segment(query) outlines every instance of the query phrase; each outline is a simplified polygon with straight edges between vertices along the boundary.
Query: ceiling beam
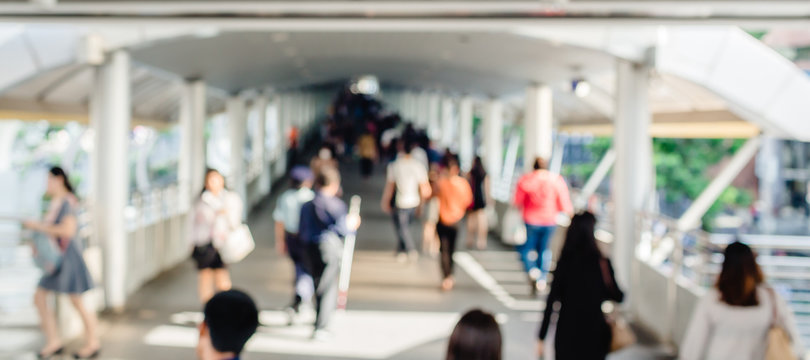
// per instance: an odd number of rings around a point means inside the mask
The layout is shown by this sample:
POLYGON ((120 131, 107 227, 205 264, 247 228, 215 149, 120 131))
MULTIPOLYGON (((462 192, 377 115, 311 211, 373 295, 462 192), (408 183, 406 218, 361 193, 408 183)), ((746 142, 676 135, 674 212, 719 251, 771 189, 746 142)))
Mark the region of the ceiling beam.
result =
POLYGON ((676 0, 662 1, 643 1, 635 0, 613 1, 576 0, 562 1, 513 0, 508 1, 406 1, 232 1, 73 1, 56 4, 56 0, 31 0, 31 3, 5 3, 0 6, 0 12, 10 15, 42 15, 45 5, 49 16, 72 14, 86 16, 199 16, 203 15, 264 17, 309 16, 400 17, 404 16, 443 17, 463 18, 484 16, 495 17, 513 16, 534 17, 610 17, 614 16, 631 17, 658 17, 701 18, 705 19, 729 17, 756 19, 767 17, 794 17, 810 15, 810 5, 807 1, 785 0, 761 1, 676 0))

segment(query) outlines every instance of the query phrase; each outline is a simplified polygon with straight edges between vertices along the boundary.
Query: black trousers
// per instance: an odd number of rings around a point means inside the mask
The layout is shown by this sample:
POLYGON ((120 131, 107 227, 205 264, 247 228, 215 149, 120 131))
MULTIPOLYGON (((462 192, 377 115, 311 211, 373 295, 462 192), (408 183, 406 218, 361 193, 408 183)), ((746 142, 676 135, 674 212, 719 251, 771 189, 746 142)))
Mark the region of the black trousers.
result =
POLYGON ((436 228, 440 241, 440 255, 441 267, 443 275, 446 278, 452 275, 454 266, 453 255, 455 251, 458 232, 458 223, 451 225, 446 225, 439 221, 436 228))

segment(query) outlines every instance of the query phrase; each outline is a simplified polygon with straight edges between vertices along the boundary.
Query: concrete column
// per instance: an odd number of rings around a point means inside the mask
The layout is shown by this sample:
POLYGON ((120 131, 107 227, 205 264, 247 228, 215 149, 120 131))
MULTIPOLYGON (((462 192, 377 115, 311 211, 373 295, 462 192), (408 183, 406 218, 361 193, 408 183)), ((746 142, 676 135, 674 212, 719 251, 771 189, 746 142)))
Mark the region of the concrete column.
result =
POLYGON ((248 209, 246 167, 245 154, 244 154, 246 135, 246 122, 245 100, 236 95, 227 100, 226 106, 229 128, 230 150, 230 170, 227 176, 229 188, 237 193, 245 203, 243 218, 244 218, 248 209))
POLYGON ((492 99, 487 103, 485 113, 483 119, 483 127, 482 132, 483 148, 485 152, 482 157, 487 172, 493 180, 499 179, 502 172, 503 164, 503 105, 501 101, 497 99, 492 99))
POLYGON ((417 120, 418 128, 425 130, 427 130, 428 125, 430 122, 430 100, 430 94, 426 92, 419 93, 418 109, 418 115, 417 120))
POLYGON ((274 104, 273 108, 275 112, 276 123, 276 127, 273 131, 273 135, 275 138, 275 147, 273 150, 275 164, 274 166, 273 173, 274 177, 278 177, 282 175, 286 169, 285 145, 284 126, 282 116, 282 94, 276 94, 272 100, 274 104))
POLYGON ((263 166, 266 162, 266 145, 265 147, 266 139, 266 116, 268 103, 268 99, 265 95, 261 95, 253 102, 253 107, 257 114, 257 126, 254 133, 252 135, 252 161, 263 166))
POLYGON ((442 148, 449 148, 454 145, 455 127, 456 124, 454 114, 454 108, 453 99, 449 97, 445 97, 441 103, 441 139, 440 143, 442 148))
POLYGON ((461 99, 459 106, 459 124, 458 141, 459 147, 458 151, 462 170, 466 171, 470 169, 474 157, 473 130, 473 100, 469 97, 465 97, 461 99))
POLYGON ((439 140, 441 137, 442 126, 441 121, 441 114, 440 110, 441 104, 441 97, 439 93, 434 93, 430 94, 429 93, 427 127, 428 135, 431 140, 439 140))
POLYGON ((552 91, 548 86, 542 85, 532 85, 526 89, 526 108, 524 122, 524 170, 529 171, 532 169, 535 157, 541 157, 548 161, 551 159, 553 146, 553 98, 552 91))
POLYGON ((102 241, 104 260, 104 284, 106 307, 120 312, 126 304, 127 290, 128 247, 126 230, 127 222, 124 216, 130 195, 129 158, 128 154, 131 116, 130 56, 125 50, 119 50, 110 54, 106 62, 96 69, 93 92, 91 100, 91 124, 95 135, 94 160, 94 174, 98 178, 93 183, 95 187, 94 222, 97 236, 102 241))
POLYGON ((260 171, 258 179, 258 185, 257 189, 262 197, 269 193, 271 188, 271 173, 272 169, 270 169, 266 143, 267 141, 267 131, 266 127, 267 119, 267 111, 269 100, 266 94, 260 94, 253 104, 255 111, 257 111, 257 126, 253 135, 252 133, 252 149, 253 161, 258 164, 260 171))
POLYGON ((614 146, 616 157, 613 173, 613 189, 612 194, 614 206, 615 230, 612 257, 619 285, 631 293, 633 264, 635 260, 635 249, 637 242, 638 213, 645 210, 645 203, 649 202, 653 186, 652 147, 649 129, 651 118, 648 101, 649 69, 645 66, 619 60, 618 65, 616 91, 616 117, 614 121, 614 146))
POLYGON ((205 141, 204 136, 206 117, 206 88, 204 82, 198 80, 187 83, 184 88, 181 103, 179 122, 181 135, 180 155, 178 165, 179 205, 181 212, 189 210, 193 200, 199 193, 203 187, 205 167, 205 141))

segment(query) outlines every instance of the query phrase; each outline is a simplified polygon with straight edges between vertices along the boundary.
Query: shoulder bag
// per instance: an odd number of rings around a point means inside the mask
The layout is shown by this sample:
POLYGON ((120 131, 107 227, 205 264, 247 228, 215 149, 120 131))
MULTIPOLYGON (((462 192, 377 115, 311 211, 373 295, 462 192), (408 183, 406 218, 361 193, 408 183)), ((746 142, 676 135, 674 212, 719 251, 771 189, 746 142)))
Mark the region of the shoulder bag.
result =
POLYGON ((242 224, 232 231, 231 231, 224 243, 216 244, 217 251, 218 251, 222 260, 227 264, 237 263, 241 261, 255 249, 255 243, 249 228, 246 224, 242 224))
POLYGON ((797 360, 797 356, 793 353, 793 349, 790 337, 783 327, 779 323, 779 319, 777 305, 777 298, 773 288, 768 288, 767 290, 770 295, 772 308, 772 321, 768 332, 767 343, 766 360, 797 360))
MULTIPOLYGON (((620 313, 617 306, 611 306, 611 310, 605 313, 605 318, 608 325, 610 326, 612 334, 610 348, 610 352, 615 352, 635 344, 637 339, 634 333, 627 322, 620 313)), ((613 281, 610 277, 606 260, 600 260, 600 266, 604 284, 608 292, 613 286, 613 281)))

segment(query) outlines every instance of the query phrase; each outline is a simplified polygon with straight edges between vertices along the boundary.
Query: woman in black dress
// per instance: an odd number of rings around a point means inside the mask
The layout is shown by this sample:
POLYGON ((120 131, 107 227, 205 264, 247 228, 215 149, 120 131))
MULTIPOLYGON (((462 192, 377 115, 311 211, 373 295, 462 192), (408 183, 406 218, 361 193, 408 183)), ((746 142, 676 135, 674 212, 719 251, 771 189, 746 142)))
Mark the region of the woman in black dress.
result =
POLYGON ((472 249, 474 245, 478 250, 485 250, 487 245, 488 221, 486 212, 489 196, 489 179, 480 157, 476 155, 471 169, 467 175, 467 177, 473 192, 473 204, 467 216, 467 223, 468 227, 467 236, 467 248, 472 249))
POLYGON ((555 303, 560 303, 554 343, 556 358, 560 360, 590 360, 605 359, 610 349, 612 333, 602 311, 602 303, 607 300, 622 302, 623 294, 616 284, 611 263, 599 250, 594 234, 596 220, 593 214, 585 212, 574 216, 568 230, 565 243, 558 263, 553 273, 553 280, 547 301, 539 337, 539 353, 543 353, 544 341, 548 332, 550 319, 555 307, 555 303))

